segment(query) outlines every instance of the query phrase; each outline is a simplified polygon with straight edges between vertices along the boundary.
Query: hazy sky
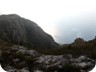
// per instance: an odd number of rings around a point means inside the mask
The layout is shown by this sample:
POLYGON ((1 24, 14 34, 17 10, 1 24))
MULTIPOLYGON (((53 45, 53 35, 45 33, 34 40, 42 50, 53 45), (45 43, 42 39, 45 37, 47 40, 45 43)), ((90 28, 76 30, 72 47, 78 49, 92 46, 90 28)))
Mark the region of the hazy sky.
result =
POLYGON ((43 28, 43 30, 52 35, 57 42, 62 43, 69 43, 73 41, 76 37, 81 37, 85 39, 85 40, 89 40, 94 38, 96 34, 96 0, 0 0, 0 14, 9 14, 14 13, 26 18, 27 18, 35 22, 42 28, 43 28))

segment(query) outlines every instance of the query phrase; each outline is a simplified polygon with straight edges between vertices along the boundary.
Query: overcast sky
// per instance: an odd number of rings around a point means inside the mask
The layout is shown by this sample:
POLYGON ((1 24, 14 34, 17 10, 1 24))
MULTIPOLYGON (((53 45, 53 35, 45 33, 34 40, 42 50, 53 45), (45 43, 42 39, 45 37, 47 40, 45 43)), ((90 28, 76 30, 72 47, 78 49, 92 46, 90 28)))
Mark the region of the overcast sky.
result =
POLYGON ((26 18, 27 18, 35 22, 42 28, 43 28, 44 31, 52 35, 57 42, 62 43, 68 43, 72 42, 75 38, 80 37, 84 38, 85 40, 89 40, 94 38, 96 34, 96 0, 0 0, 0 14, 10 14, 14 13, 26 18))

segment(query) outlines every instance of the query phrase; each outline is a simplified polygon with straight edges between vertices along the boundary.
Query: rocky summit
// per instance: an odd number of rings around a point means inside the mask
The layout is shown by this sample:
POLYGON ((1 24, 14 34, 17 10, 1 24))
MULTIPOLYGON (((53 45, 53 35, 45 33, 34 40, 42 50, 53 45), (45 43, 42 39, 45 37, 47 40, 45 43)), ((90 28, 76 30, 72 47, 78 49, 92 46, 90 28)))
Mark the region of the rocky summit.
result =
POLYGON ((50 35, 45 32, 35 23, 34 22, 27 19, 25 19, 15 14, 12 14, 8 15, 1 15, 0 18, 0 39, 6 41, 11 42, 9 43, 24 45, 29 47, 38 48, 48 48, 46 49, 51 48, 55 48, 59 46, 54 40, 51 35, 50 35))

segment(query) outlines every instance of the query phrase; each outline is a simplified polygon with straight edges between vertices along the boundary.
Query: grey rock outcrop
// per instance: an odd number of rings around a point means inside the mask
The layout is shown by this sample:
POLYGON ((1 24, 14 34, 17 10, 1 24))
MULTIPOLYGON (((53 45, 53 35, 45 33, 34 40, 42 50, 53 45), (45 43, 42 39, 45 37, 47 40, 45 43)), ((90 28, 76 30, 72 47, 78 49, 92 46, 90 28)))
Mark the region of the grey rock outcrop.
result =
POLYGON ((59 46, 54 40, 51 35, 50 35, 46 33, 35 23, 27 19, 25 19, 15 14, 10 14, 12 15, 1 15, 0 18, 0 39, 3 40, 7 41, 14 44, 18 44, 25 45, 36 48, 55 48, 59 46))
POLYGON ((30 49, 28 49, 25 47, 17 45, 13 45, 11 48, 11 51, 9 47, 9 50, 1 50, 1 56, 0 56, 2 63, 3 68, 9 72, 75 72, 73 71, 78 72, 87 72, 92 69, 95 65, 95 60, 92 59, 88 57, 83 55, 78 57, 74 57, 70 54, 58 55, 47 55, 41 54, 38 52, 34 50, 30 49), (7 58, 9 59, 6 59, 7 58), (71 71, 68 71, 69 70, 71 71))

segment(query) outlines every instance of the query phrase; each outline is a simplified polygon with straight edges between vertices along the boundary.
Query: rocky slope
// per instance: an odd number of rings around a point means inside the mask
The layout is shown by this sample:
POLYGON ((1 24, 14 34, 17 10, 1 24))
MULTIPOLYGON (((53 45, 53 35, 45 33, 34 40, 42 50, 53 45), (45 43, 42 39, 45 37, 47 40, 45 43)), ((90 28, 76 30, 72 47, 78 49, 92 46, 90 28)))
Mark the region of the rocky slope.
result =
POLYGON ((30 49, 27 48, 19 45, 12 45, 14 46, 10 46, 8 47, 7 45, 7 48, 0 49, 0 61, 2 65, 2 66, 6 71, 11 72, 87 72, 93 68, 95 64, 95 60, 92 59, 87 57, 88 56, 83 56, 75 57, 70 54, 56 55, 47 55, 41 54, 38 52, 34 50, 30 49))
POLYGON ((55 48, 59 46, 50 35, 46 33, 35 23, 27 19, 25 19, 15 14, 11 14, 9 15, 1 15, 0 18, 0 39, 3 40, 7 41, 14 44, 24 45, 29 47, 38 48, 47 48, 45 49, 51 48, 55 48))

